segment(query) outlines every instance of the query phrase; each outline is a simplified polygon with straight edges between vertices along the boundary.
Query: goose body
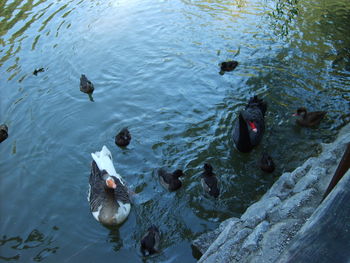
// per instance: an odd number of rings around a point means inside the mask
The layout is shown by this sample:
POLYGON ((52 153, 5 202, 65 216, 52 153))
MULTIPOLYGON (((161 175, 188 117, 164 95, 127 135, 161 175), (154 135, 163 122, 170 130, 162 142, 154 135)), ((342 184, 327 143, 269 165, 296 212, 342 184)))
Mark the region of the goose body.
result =
POLYGON ((153 225, 150 227, 149 227, 146 233, 142 238, 141 243, 141 251, 144 256, 151 255, 159 252, 160 234, 160 233, 157 227, 153 225))
POLYGON ((249 100, 249 101, 244 111, 240 112, 238 118, 235 123, 233 134, 233 139, 238 150, 242 152, 250 152, 253 148, 259 144, 263 136, 265 128, 265 123, 264 118, 267 107, 267 105, 262 99, 258 99, 256 95, 249 100))
POLYGON ((128 190, 121 176, 116 172, 112 161, 112 157, 110 152, 106 146, 103 146, 101 151, 93 153, 91 155, 93 159, 92 163, 91 174, 89 180, 89 189, 88 200, 90 205, 90 209, 95 219, 105 225, 117 225, 123 223, 129 215, 131 207, 128 190))
POLYGON ((164 187, 170 191, 174 191, 178 189, 182 186, 182 183, 180 179, 178 178, 184 175, 182 171, 183 170, 177 170, 172 173, 170 173, 164 170, 165 169, 160 169, 159 171, 158 169, 158 174, 160 182, 164 187))
POLYGON ((301 117, 297 119, 296 122, 299 125, 305 127, 312 127, 317 126, 320 122, 325 116, 326 115, 326 111, 322 111, 308 112, 307 111, 305 107, 302 107, 298 108, 296 113, 292 115, 297 116, 301 117))
POLYGON ((88 94, 92 94, 94 90, 94 86, 91 81, 87 79, 87 78, 83 73, 80 78, 80 91, 81 91, 88 94))
POLYGON ((124 128, 116 135, 115 140, 116 145, 118 145, 120 147, 125 147, 129 144, 131 140, 131 136, 129 130, 126 128, 124 128))
POLYGON ((211 165, 209 164, 204 164, 204 171, 202 175, 201 182, 203 188, 205 192, 212 196, 216 198, 219 196, 220 192, 218 179, 217 179, 215 174, 213 173, 213 169, 211 165))

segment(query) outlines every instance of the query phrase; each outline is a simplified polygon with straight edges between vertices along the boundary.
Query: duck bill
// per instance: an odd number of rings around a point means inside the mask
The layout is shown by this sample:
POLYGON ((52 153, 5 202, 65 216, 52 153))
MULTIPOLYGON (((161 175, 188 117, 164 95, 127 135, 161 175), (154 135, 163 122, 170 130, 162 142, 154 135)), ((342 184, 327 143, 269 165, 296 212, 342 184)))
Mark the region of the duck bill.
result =
POLYGON ((256 133, 258 131, 256 126, 254 122, 248 121, 249 127, 250 127, 252 131, 256 133))
POLYGON ((115 189, 116 187, 116 186, 115 182, 111 179, 107 179, 106 182, 107 186, 110 188, 115 189))

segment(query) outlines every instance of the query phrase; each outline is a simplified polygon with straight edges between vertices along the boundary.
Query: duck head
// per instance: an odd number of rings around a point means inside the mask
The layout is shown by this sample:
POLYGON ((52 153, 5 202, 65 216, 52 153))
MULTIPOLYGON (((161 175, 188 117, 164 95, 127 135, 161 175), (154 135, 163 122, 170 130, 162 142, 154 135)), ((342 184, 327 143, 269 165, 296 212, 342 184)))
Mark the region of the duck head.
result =
POLYGON ((213 173, 213 168, 212 167, 209 163, 205 163, 203 169, 204 167, 205 174, 208 175, 213 175, 213 174, 212 171, 213 173))
POLYGON ((250 107, 251 108, 256 107, 260 109, 260 110, 264 117, 267 109, 267 104, 263 99, 259 99, 256 95, 252 97, 251 97, 246 107, 246 109, 250 107))
POLYGON ((107 173, 107 171, 103 170, 102 172, 102 176, 105 181, 105 185, 106 189, 116 189, 119 182, 116 177, 112 176, 107 173))
POLYGON ((173 175, 177 178, 182 177, 180 176, 184 176, 184 174, 182 170, 178 169, 174 171, 173 175))
POLYGON ((305 107, 301 107, 297 109, 296 113, 293 114, 293 116, 299 116, 303 118, 305 118, 307 114, 307 111, 305 107))

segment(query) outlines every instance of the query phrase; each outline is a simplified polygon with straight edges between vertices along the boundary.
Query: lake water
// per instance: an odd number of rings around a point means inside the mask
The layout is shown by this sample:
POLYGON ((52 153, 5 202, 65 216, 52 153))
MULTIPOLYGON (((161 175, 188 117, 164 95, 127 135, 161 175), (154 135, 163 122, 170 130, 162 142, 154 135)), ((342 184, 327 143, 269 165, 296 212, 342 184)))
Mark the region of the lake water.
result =
POLYGON ((9 126, 9 138, 0 145, 0 260, 7 262, 163 262, 195 262, 190 242, 200 234, 215 228, 223 220, 233 216, 238 217, 269 188, 282 172, 290 171, 319 152, 321 142, 331 142, 340 128, 349 122, 350 88, 350 5, 348 0, 324 1, 217 0, 128 1, 76 0, 2 0, 0 5, 0 122, 9 126), (91 161, 90 153, 101 149, 104 144, 111 150, 116 169, 135 193, 132 210, 126 222, 118 228, 107 228, 99 224, 91 215, 86 197, 91 161), (261 144, 249 154, 239 153, 233 146, 232 133, 234 120, 249 98, 255 93, 268 102, 265 134, 261 144), (162 231, 161 253, 148 259, 141 258, 138 241, 152 222, 162 231), (222 194, 217 201, 204 196, 199 182, 204 162, 210 162, 221 181, 222 194), (327 118, 315 129, 296 128, 292 114, 299 106, 305 106, 310 110, 327 110, 327 118), (154 170, 160 167, 184 169, 183 187, 175 193, 169 193, 160 186, 154 170), (273 174, 264 174, 256 164, 264 149, 274 158, 277 168, 273 174), (131 143, 125 150, 114 145, 114 136, 122 127, 129 127, 132 137, 131 143), (95 84, 94 103, 79 88, 80 74, 85 74, 95 84), (218 63, 230 59, 238 60, 239 66, 233 71, 220 76, 218 63), (42 67, 45 71, 35 76, 31 72, 42 67))

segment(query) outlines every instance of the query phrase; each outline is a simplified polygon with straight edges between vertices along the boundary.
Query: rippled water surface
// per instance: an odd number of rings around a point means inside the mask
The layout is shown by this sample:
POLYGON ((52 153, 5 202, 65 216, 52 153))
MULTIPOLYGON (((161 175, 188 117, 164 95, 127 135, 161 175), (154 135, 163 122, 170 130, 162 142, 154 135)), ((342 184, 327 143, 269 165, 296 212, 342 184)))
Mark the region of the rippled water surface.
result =
POLYGON ((143 262, 139 249, 139 240, 150 224, 155 223, 162 232, 161 253, 150 258, 147 262, 195 262, 190 242, 203 232, 213 229, 226 218, 240 215, 269 188, 282 172, 291 170, 318 152, 320 143, 332 141, 340 128, 349 121, 350 85, 350 6, 348 0, 325 1, 217 0, 127 1, 77 0, 2 0, 0 5, 0 122, 9 126, 9 138, 0 145, 0 260, 7 262, 143 262), (108 229, 96 222, 90 213, 86 197, 92 152, 101 149, 102 145, 108 146, 114 158, 115 167, 135 193, 131 215, 121 227, 108 229), (267 127, 262 143, 249 154, 241 154, 234 149, 231 136, 234 120, 249 98, 256 93, 268 102, 267 127), (210 162, 221 181, 222 194, 217 201, 203 196, 199 182, 204 162, 210 162), (314 110, 328 110, 327 118, 315 130, 296 127, 291 115, 299 105, 314 110), (154 170, 160 167, 184 169, 183 187, 175 193, 169 193, 160 187, 154 170), (278 166, 274 174, 263 174, 256 165, 263 150, 271 154, 278 166), (133 139, 127 149, 121 149, 114 145, 114 136, 122 127, 129 127, 133 139), (79 90, 79 76, 85 73, 95 86, 94 103, 79 90), (233 58, 241 63, 234 71, 220 76, 218 63, 233 58), (35 76, 31 72, 42 67, 45 71, 35 76))

